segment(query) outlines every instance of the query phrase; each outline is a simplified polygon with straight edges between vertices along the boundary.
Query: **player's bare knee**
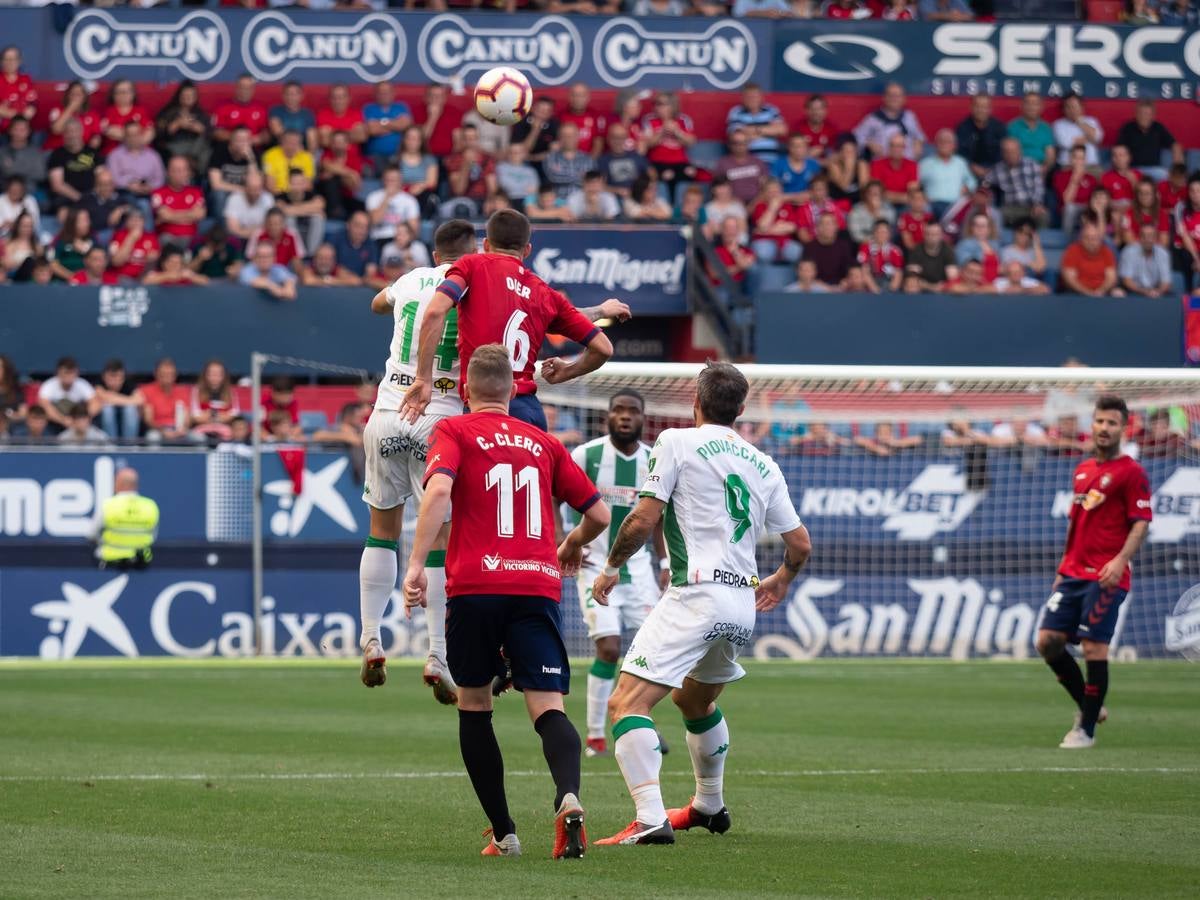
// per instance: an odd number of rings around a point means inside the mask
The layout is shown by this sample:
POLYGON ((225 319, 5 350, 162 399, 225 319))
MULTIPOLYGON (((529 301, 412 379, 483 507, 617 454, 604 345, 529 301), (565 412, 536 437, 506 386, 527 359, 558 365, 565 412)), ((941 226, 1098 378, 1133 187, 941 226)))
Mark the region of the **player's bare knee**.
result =
POLYGON ((1108 659, 1109 653, 1109 644, 1085 639, 1081 641, 1080 648, 1083 656, 1086 661, 1103 661, 1108 659))
POLYGON ((672 700, 684 718, 690 720, 700 719, 710 715, 715 711, 716 706, 715 701, 711 701, 706 697, 699 696, 684 689, 675 689, 672 693, 672 700))
POLYGON ((1040 630, 1037 637, 1036 647, 1040 655, 1046 660, 1050 660, 1058 656, 1066 646, 1066 636, 1058 632, 1046 630, 1040 630))
POLYGON ((597 639, 596 644, 596 658, 601 661, 607 663, 614 664, 618 662, 620 654, 620 638, 610 636, 597 639))
POLYGON ((403 510, 403 505, 395 508, 384 510, 370 507, 370 536, 381 540, 398 541, 401 533, 403 510))

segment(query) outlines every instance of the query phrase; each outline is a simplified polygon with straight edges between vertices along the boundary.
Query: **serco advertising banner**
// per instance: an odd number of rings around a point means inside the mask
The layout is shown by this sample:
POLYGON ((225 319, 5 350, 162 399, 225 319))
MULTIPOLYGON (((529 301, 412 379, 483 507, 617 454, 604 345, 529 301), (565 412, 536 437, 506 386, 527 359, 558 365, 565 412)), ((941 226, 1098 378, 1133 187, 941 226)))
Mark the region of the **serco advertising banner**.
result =
POLYGON ((880 92, 886 83, 896 80, 912 94, 956 96, 981 93, 1017 97, 1030 90, 1048 97, 1061 97, 1072 91, 1090 97, 1172 99, 1195 99, 1200 78, 1200 31, 1162 26, 1133 28, 1096 24, 1012 23, 923 23, 839 22, 824 21, 781 24, 775 27, 774 89, 786 91, 863 94, 880 92))
POLYGON ((231 81, 244 70, 260 81, 397 81, 403 83, 469 81, 493 65, 506 64, 521 68, 538 87, 582 81, 594 87, 660 89, 731 90, 753 79, 765 83, 769 74, 770 29, 765 23, 724 20, 700 27, 699 20, 674 18, 519 16, 478 14, 370 13, 361 15, 293 10, 80 10, 60 37, 52 31, 49 11, 20 12, 51 39, 31 42, 24 62, 35 78, 231 81))

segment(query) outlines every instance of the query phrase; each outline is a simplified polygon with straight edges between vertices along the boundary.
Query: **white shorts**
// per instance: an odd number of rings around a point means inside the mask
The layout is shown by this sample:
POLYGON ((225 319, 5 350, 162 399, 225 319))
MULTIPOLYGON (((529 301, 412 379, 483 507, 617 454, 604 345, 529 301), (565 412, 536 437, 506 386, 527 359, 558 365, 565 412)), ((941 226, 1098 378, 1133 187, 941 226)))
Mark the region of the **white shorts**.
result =
POLYGON ((363 500, 372 507, 383 510, 393 509, 413 498, 419 503, 423 494, 423 481, 429 442, 433 429, 444 416, 422 415, 416 423, 409 424, 397 411, 374 409, 363 432, 365 462, 363 500))
POLYGON ((661 592, 649 565, 631 570, 631 583, 616 585, 611 592, 608 606, 597 604, 592 597, 592 586, 599 572, 581 569, 577 582, 580 606, 588 631, 588 638, 593 641, 605 637, 615 636, 620 637, 624 631, 635 631, 641 628, 647 617, 656 604, 661 592))
POLYGON ((754 590, 706 582, 669 588, 651 612, 626 651, 622 670, 645 680, 676 688, 682 687, 685 676, 706 684, 722 684, 741 679, 746 673, 737 661, 740 652, 749 645, 755 622, 754 590))

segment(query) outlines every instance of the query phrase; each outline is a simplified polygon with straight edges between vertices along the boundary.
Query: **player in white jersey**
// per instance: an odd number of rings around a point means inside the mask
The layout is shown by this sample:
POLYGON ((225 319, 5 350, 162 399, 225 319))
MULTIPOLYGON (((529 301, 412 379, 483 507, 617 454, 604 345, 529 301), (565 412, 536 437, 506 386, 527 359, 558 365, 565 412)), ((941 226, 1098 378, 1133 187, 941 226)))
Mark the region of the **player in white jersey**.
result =
MULTIPOLYGON (((398 576, 397 552, 405 503, 413 496, 420 503, 429 440, 437 421, 463 412, 457 385, 460 377, 456 316, 448 316, 434 357, 434 395, 425 413, 411 425, 399 414, 404 392, 412 383, 416 372, 416 350, 423 314, 450 265, 461 256, 475 252, 477 242, 474 225, 462 220, 449 220, 437 229, 433 256, 436 267, 414 269, 374 296, 371 308, 377 314, 393 316, 395 327, 385 374, 363 436, 366 461, 363 498, 370 507, 370 531, 360 563, 360 596, 362 665, 361 680, 370 688, 386 681, 386 661, 380 637, 380 623, 398 576)), ((426 561, 426 575, 429 580, 429 603, 426 615, 430 649, 422 677, 441 703, 452 704, 458 701, 445 659, 445 552, 448 524, 426 561)))
POLYGON ((729 730, 716 701, 725 685, 745 675, 736 658, 752 637, 756 610, 767 611, 777 606, 812 551, 808 534, 798 517, 777 464, 768 456, 740 438, 734 428, 749 389, 745 376, 728 363, 711 363, 698 375, 694 428, 665 430, 656 442, 638 504, 626 518, 609 550, 607 565, 593 585, 593 598, 605 604, 618 579, 619 567, 644 543, 661 517, 664 521, 673 584, 646 620, 627 651, 621 677, 610 702, 616 758, 638 810, 634 821, 619 833, 597 844, 675 843, 674 831, 700 826, 721 834, 730 828, 730 817, 723 800, 723 770, 729 747, 729 730), (686 807, 666 811, 659 786, 661 755, 650 711, 669 693, 684 716, 697 793, 686 807), (762 531, 780 532, 786 548, 780 569, 760 582, 754 552, 762 531))
MULTIPOLYGON (((639 629, 669 581, 669 566, 661 526, 654 529, 653 542, 662 567, 657 572, 647 545, 637 549, 620 569, 617 583, 604 606, 592 600, 592 584, 603 569, 609 550, 610 537, 615 535, 626 514, 636 505, 638 490, 647 478, 650 447, 641 441, 644 424, 644 399, 636 390, 624 389, 613 394, 608 404, 607 435, 576 447, 571 456, 595 484, 612 513, 611 527, 585 548, 585 558, 577 578, 579 600, 590 639, 595 643, 596 655, 587 678, 587 739, 584 753, 590 757, 607 754, 606 727, 607 705, 615 680, 623 632, 639 629)), ((579 515, 564 504, 564 520, 568 527, 575 526, 579 515)))

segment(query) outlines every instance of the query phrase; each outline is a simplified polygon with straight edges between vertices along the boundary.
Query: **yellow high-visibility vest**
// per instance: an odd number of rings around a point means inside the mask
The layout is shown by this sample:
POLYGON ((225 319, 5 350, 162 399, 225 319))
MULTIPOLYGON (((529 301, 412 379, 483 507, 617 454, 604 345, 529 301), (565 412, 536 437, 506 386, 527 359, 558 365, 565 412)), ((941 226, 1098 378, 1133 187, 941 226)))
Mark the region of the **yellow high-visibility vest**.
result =
POLYGON ((159 509, 154 500, 132 493, 121 493, 107 499, 102 506, 102 528, 97 556, 103 562, 114 562, 136 559, 140 557, 148 563, 159 519, 159 509))

